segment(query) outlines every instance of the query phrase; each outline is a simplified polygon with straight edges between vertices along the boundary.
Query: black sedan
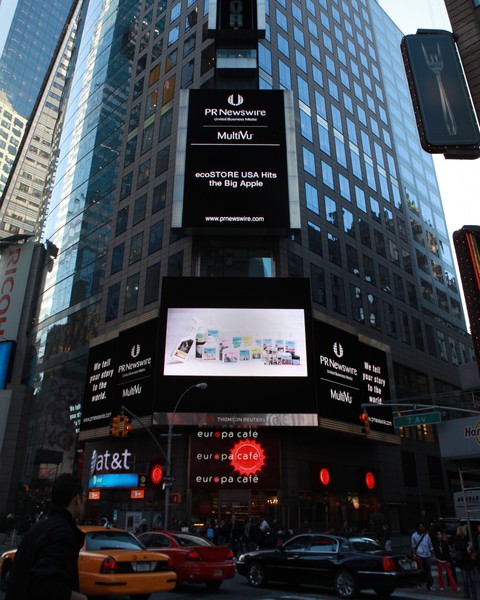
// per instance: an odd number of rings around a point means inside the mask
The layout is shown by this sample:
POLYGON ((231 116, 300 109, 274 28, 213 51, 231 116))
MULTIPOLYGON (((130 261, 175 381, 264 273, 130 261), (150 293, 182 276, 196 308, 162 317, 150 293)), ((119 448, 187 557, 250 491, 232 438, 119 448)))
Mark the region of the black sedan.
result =
POLYGON ((269 580, 278 582, 299 583, 331 588, 343 599, 356 597, 361 590, 372 589, 381 596, 389 596, 396 588, 417 586, 425 581, 423 572, 418 569, 415 560, 404 555, 385 552, 382 547, 376 540, 365 537, 348 537, 319 533, 309 533, 295 536, 282 545, 274 549, 253 551, 240 555, 237 561, 237 572, 246 577, 251 586, 258 587, 265 585, 269 580))

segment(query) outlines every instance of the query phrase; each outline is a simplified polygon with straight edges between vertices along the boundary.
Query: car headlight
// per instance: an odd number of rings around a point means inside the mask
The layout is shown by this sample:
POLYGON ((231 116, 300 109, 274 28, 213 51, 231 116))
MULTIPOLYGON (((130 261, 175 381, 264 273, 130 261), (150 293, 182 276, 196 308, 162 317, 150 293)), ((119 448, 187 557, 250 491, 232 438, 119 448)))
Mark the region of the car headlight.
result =
POLYGON ((242 554, 237 558, 237 563, 240 562, 245 562, 245 556, 246 555, 242 554))

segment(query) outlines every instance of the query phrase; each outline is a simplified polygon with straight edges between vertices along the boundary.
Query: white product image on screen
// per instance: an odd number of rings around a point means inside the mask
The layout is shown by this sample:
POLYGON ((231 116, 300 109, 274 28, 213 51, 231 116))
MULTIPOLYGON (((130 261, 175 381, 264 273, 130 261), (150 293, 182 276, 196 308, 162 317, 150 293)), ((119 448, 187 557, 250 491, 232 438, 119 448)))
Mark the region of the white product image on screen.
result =
POLYGON ((178 308, 172 307, 167 309, 164 367, 164 376, 259 377, 308 377, 305 317, 305 311, 300 308, 178 308))

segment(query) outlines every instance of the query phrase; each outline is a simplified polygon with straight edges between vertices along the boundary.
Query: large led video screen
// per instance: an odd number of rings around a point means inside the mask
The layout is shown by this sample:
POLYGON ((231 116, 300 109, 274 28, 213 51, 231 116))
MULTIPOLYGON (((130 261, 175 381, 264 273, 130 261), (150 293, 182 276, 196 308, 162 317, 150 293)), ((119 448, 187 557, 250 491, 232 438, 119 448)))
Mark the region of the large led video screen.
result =
POLYGON ((306 355, 305 322, 305 313, 304 309, 244 308, 169 308, 167 314, 166 348, 164 363, 164 375, 256 377, 306 377, 308 373, 306 355))
POLYGON ((294 151, 290 142, 294 120, 289 101, 285 99, 286 92, 278 90, 189 90, 187 106, 180 102, 178 153, 175 178, 173 227, 243 232, 247 229, 262 232, 299 226, 297 166, 291 164, 294 151))
POLYGON ((167 277, 163 279, 159 342, 160 371, 158 375, 158 391, 154 399, 155 423, 162 424, 174 408, 177 401, 189 387, 205 382, 209 385, 206 390, 192 389, 183 398, 175 416, 175 422, 185 424, 314 425, 319 421, 314 384, 314 365, 310 286, 308 279, 256 278, 201 278, 167 277))

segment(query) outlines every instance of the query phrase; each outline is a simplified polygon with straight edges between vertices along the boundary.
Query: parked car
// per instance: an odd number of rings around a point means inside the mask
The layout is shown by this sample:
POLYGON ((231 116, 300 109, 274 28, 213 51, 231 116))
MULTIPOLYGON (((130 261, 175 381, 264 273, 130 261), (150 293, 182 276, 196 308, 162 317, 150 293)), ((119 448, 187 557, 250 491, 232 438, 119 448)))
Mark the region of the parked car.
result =
POLYGON ((199 535, 174 531, 152 531, 143 533, 138 536, 142 543, 151 551, 160 552, 167 555, 172 561, 174 569, 177 575, 177 582, 204 583, 210 589, 218 589, 224 580, 235 576, 234 555, 228 546, 217 546, 199 535))
POLYGON ((372 589, 381 596, 389 596, 396 588, 415 586, 424 581, 424 574, 417 566, 416 561, 401 554, 387 553, 377 540, 365 537, 346 537, 321 533, 310 533, 297 535, 275 549, 254 551, 240 555, 236 563, 237 572, 246 577, 251 586, 258 587, 265 585, 269 580, 293 583, 301 583, 331 588, 343 599, 355 598, 361 590, 372 589))
MULTIPOLYGON (((135 536, 125 530, 114 528, 107 529, 99 526, 80 526, 87 536, 80 552, 78 562, 81 592, 89 596, 103 596, 130 595, 131 600, 147 600, 151 593, 169 591, 176 586, 176 576, 169 558, 165 555, 148 551, 135 536)), ((0 575, 1 589, 5 591, 8 584, 8 579, 15 557, 15 550, 9 550, 0 557, 0 575)))

